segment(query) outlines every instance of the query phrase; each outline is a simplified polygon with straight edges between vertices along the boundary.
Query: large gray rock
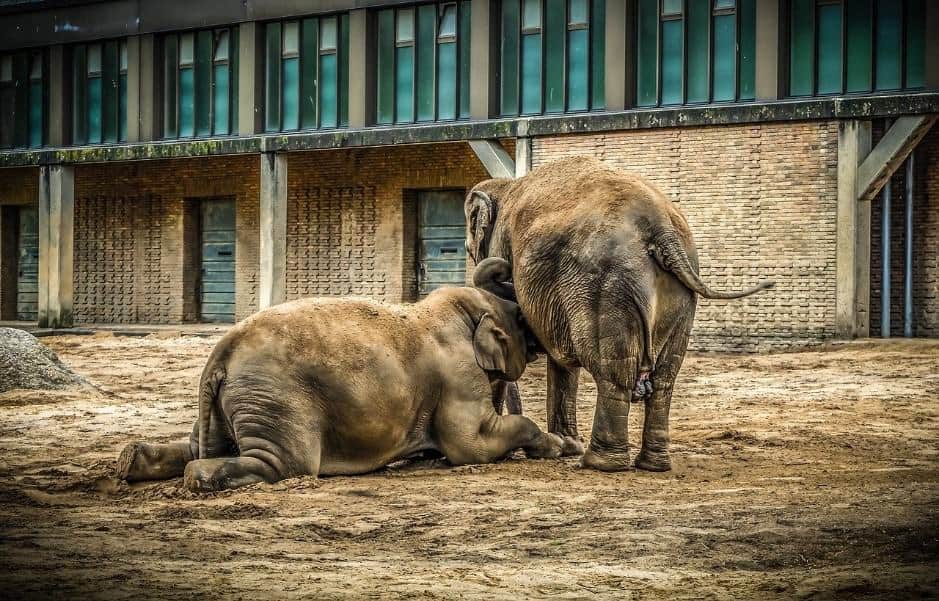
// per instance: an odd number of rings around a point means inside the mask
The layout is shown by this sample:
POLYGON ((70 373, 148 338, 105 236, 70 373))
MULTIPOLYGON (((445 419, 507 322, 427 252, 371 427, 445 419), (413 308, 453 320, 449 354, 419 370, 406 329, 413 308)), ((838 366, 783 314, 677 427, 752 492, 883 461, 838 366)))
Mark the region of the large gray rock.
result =
POLYGON ((0 328, 0 393, 15 389, 31 389, 35 390, 62 389, 77 385, 88 386, 88 382, 73 372, 60 361, 55 353, 40 343, 36 337, 22 330, 7 328, 0 328))

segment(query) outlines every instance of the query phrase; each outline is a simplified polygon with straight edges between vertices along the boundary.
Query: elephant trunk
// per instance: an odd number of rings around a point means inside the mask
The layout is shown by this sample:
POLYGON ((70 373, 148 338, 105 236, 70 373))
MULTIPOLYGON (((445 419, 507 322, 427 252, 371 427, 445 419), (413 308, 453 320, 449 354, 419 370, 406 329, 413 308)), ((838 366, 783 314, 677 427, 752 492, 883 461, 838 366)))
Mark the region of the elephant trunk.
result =
POLYGON ((512 277, 511 265, 505 259, 498 257, 490 257, 481 261, 474 270, 473 281, 474 286, 507 300, 517 302, 517 299, 514 286, 511 281, 512 277))

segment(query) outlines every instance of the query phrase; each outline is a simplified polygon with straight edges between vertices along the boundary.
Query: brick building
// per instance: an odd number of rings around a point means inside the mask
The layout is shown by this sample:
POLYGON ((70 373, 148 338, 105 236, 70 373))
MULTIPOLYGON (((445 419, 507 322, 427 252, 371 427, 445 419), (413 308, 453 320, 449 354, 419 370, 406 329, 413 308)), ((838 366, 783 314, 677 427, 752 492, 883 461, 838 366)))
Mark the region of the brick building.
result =
POLYGON ((0 318, 62 327, 82 323, 173 323, 238 320, 263 307, 301 296, 359 294, 395 302, 413 300, 436 286, 466 279, 460 199, 467 188, 490 176, 514 176, 562 156, 590 154, 653 179, 681 205, 697 238, 703 277, 715 287, 739 288, 768 277, 778 281, 774 291, 737 302, 701 302, 692 341, 694 348, 760 350, 882 333, 939 336, 939 126, 939 40, 924 33, 939 30, 939 3, 916 0, 461 0, 457 1, 329 0, 305 3, 286 0, 12 0, 0 3, 0 278, 0 318), (882 298, 889 298, 889 323, 883 321, 882 298))

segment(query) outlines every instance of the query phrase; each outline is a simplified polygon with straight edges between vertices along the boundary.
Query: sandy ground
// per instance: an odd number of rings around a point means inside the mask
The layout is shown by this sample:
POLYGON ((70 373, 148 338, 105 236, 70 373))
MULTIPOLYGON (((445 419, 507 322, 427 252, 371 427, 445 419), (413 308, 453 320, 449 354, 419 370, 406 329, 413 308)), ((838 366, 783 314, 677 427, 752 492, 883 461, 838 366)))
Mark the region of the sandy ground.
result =
MULTIPOLYGON (((688 357, 672 407, 673 472, 662 474, 635 472, 610 475, 576 469, 574 459, 531 461, 515 458, 493 465, 455 468, 424 462, 357 477, 303 478, 200 498, 181 489, 179 480, 131 486, 113 479, 115 458, 131 440, 168 441, 187 436, 195 416, 195 386, 204 360, 217 338, 155 336, 136 338, 100 336, 44 338, 67 364, 102 388, 102 392, 12 392, 0 395, 0 596, 4 598, 122 599, 263 598, 578 599, 935 598, 939 591, 939 341, 852 344, 823 351, 759 356, 701 355, 688 357)), ((522 383, 527 414, 544 424, 544 363, 531 365, 522 383)), ((580 425, 589 433, 595 389, 588 376, 581 384, 580 425)), ((635 405, 631 418, 635 443, 643 410, 635 405)))

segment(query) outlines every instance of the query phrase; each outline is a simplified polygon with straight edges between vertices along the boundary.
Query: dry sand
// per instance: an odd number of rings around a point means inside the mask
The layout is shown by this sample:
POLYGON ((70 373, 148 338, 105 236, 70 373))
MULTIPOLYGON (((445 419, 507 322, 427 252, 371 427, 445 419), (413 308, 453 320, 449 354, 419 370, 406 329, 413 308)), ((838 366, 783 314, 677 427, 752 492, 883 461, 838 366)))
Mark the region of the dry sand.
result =
MULTIPOLYGON (((574 459, 531 461, 514 458, 498 464, 452 468, 426 461, 359 477, 305 478, 199 497, 180 489, 180 480, 131 486, 113 480, 115 459, 123 446, 133 440, 164 442, 188 436, 196 411, 196 384, 203 363, 216 339, 173 336, 130 338, 100 336, 44 338, 63 361, 105 391, 16 391, 0 394, 0 596, 4 598, 122 599, 265 598, 568 599, 935 598, 939 589, 939 341, 850 344, 825 351, 756 356, 696 355, 687 358, 672 405, 673 471, 663 474, 632 472, 610 475, 576 469, 574 459)), ((521 385, 527 413, 544 425, 544 363, 531 365, 521 385)), ((579 423, 588 434, 596 388, 587 376, 582 380, 579 423)), ((636 443, 643 409, 633 406, 632 439, 636 443)))

